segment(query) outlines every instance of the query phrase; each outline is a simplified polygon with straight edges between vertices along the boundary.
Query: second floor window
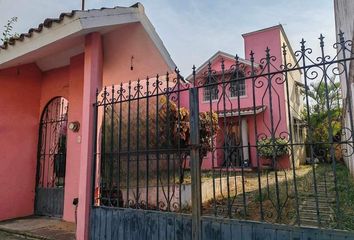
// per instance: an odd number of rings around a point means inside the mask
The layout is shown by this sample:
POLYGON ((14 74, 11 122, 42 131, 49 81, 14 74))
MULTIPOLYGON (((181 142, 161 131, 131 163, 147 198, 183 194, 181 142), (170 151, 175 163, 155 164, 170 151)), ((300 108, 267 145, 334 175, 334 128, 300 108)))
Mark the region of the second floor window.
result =
POLYGON ((240 80, 240 78, 244 78, 244 74, 241 72, 236 72, 232 78, 230 84, 230 97, 232 97, 245 96, 246 94, 245 79, 240 80))
MULTIPOLYGON (((217 100, 218 98, 218 84, 214 84, 214 85, 204 87, 203 96, 203 101, 217 100)), ((217 83, 216 79, 212 78, 209 79, 211 80, 207 79, 206 80, 206 85, 210 84, 217 83)))
POLYGON ((245 84, 245 80, 237 80, 230 83, 230 97, 232 97, 245 96, 246 94, 245 84))

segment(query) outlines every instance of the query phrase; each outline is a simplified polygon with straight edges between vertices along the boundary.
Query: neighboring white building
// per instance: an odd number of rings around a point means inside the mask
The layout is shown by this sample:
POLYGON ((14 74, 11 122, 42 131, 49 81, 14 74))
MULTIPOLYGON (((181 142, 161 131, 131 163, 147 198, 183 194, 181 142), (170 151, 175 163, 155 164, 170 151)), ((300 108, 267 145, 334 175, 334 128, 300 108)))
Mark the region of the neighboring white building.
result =
MULTIPOLYGON (((344 138, 354 140, 351 138, 352 132, 348 129, 352 129, 354 110, 353 94, 354 88, 354 64, 352 60, 346 62, 347 74, 342 74, 340 77, 342 91, 343 103, 343 112, 345 116, 343 120, 344 126, 346 129, 344 138), (352 109, 350 114, 349 105, 352 109), (351 86, 348 88, 348 84, 351 86)), ((334 0, 334 7, 335 19, 337 38, 337 42, 340 42, 340 36, 338 35, 341 31, 345 33, 344 36, 345 40, 354 40, 354 0, 334 0)), ((347 154, 345 154, 344 159, 353 176, 354 176, 354 148, 353 143, 351 146, 347 146, 347 154)), ((346 50, 346 58, 349 58, 350 52, 346 50)), ((343 59, 342 51, 338 56, 339 59, 343 59)), ((340 51, 340 48, 337 50, 340 51)))

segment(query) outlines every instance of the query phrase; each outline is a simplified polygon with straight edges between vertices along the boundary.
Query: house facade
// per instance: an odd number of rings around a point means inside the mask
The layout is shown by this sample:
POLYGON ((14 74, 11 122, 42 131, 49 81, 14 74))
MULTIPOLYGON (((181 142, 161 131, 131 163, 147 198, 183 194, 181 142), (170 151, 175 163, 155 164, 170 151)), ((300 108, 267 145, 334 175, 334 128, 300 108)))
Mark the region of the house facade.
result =
POLYGON ((1 112, 0 123, 1 164, 0 171, 1 194, 0 203, 0 221, 37 214, 59 217, 66 221, 74 222, 77 218, 77 239, 88 239, 89 213, 91 202, 91 189, 93 146, 93 105, 96 99, 96 90, 100 91, 103 86, 109 86, 148 76, 174 71, 175 65, 146 15, 142 4, 138 3, 130 7, 121 7, 64 13, 57 19, 47 19, 36 28, 30 29, 28 33, 22 34, 1 46, 0 53, 1 112))
POLYGON ((293 72, 287 76, 274 74, 271 78, 266 76, 256 79, 252 78, 251 72, 256 71, 260 76, 264 68, 269 67, 270 72, 280 71, 274 66, 280 66, 286 63, 293 65, 297 62, 282 25, 278 25, 269 28, 243 34, 245 49, 245 59, 237 58, 231 54, 220 51, 216 53, 203 64, 197 68, 194 75, 190 75, 187 80, 191 82, 203 83, 210 86, 205 87, 199 91, 199 108, 201 112, 207 112, 211 110, 218 114, 219 129, 216 134, 215 145, 215 151, 209 152, 203 161, 202 167, 206 169, 217 168, 222 168, 227 166, 239 169, 243 167, 249 168, 266 167, 270 164, 267 160, 257 155, 256 142, 268 138, 289 140, 291 133, 294 145, 294 156, 284 156, 278 160, 278 168, 286 169, 292 167, 292 157, 293 157, 295 167, 305 162, 305 150, 303 146, 297 146, 296 143, 303 143, 305 131, 301 123, 303 107, 303 100, 301 93, 303 86, 300 71, 293 72), (267 47, 272 61, 267 64, 265 60, 267 47), (282 44, 287 46, 288 53, 284 59, 282 44), (236 65, 240 69, 235 71, 236 65), (270 89, 268 79, 272 85, 270 89), (220 81, 225 81, 224 86, 220 81))
MULTIPOLYGON (((89 231, 90 208, 92 204, 92 192, 101 191, 98 186, 93 186, 93 163, 95 150, 94 135, 98 133, 93 127, 104 123, 103 114, 98 117, 99 124, 95 123, 95 114, 93 106, 102 95, 103 86, 122 86, 135 87, 140 83, 128 81, 142 79, 147 76, 166 75, 166 71, 172 73, 177 68, 146 15, 143 6, 138 3, 130 7, 121 7, 64 13, 57 19, 48 19, 27 33, 11 39, 0 48, 0 109, 2 113, 0 120, 0 153, 1 157, 0 176, 0 221, 33 215, 55 216, 70 222, 77 222, 77 239, 88 239, 89 231)), ((209 87, 200 88, 199 107, 201 112, 211 109, 218 114, 220 132, 227 134, 217 134, 215 145, 215 152, 207 154, 203 162, 202 168, 223 168, 226 158, 232 158, 232 166, 238 168, 242 166, 254 168, 258 165, 256 146, 257 138, 261 136, 289 139, 289 133, 298 133, 298 141, 301 141, 301 131, 296 122, 300 122, 300 113, 303 107, 299 94, 301 86, 301 71, 287 77, 288 88, 283 84, 274 84, 272 97, 267 90, 266 85, 255 88, 248 74, 252 67, 262 72, 265 47, 269 47, 271 55, 275 57, 274 67, 286 63, 295 63, 295 57, 281 25, 243 35, 245 42, 245 59, 238 59, 244 67, 233 80, 226 94, 227 101, 220 101, 222 90, 209 87), (281 46, 285 42, 290 52, 288 60, 283 58, 281 46), (238 149, 231 157, 224 149, 227 143, 238 149), (278 123, 273 132, 268 130, 272 121, 278 123), (253 60, 248 55, 252 49, 254 53, 253 60)), ((201 81, 205 81, 203 73, 210 67, 216 71, 215 78, 220 75, 222 61, 226 68, 232 68, 236 60, 230 54, 219 52, 196 70, 195 77, 201 81)), ((293 157, 298 165, 303 159, 303 149, 299 146, 293 157)), ((292 166, 290 158, 285 156, 280 160, 281 168, 288 168, 292 166)), ((188 108, 190 98, 181 95, 181 104, 188 108)), ((284 83, 281 75, 277 81, 284 83)))

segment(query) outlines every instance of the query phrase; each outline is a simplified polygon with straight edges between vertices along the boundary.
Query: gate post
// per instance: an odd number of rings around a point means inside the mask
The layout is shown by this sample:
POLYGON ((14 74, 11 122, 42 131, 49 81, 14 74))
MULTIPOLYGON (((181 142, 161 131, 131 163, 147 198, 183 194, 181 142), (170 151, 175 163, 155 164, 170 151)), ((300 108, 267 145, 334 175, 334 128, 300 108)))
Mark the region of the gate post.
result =
POLYGON ((200 163, 200 157, 199 151, 200 147, 199 126, 199 94, 198 96, 199 89, 194 87, 189 89, 190 121, 190 135, 191 147, 190 158, 191 176, 192 186, 191 184, 192 206, 192 240, 201 240, 201 186, 200 163))

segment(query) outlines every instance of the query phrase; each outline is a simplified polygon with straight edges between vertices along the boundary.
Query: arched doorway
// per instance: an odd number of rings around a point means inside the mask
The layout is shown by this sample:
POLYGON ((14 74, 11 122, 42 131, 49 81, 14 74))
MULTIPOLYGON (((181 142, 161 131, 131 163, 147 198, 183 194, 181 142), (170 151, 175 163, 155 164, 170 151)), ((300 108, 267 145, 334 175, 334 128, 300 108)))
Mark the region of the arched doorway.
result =
POLYGON ((36 184, 35 211, 35 215, 41 215, 61 217, 63 213, 65 178, 66 154, 66 144, 68 112, 68 101, 62 97, 56 97, 47 104, 42 113, 40 124, 38 147, 36 184))

